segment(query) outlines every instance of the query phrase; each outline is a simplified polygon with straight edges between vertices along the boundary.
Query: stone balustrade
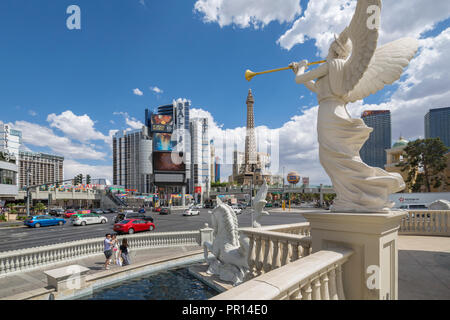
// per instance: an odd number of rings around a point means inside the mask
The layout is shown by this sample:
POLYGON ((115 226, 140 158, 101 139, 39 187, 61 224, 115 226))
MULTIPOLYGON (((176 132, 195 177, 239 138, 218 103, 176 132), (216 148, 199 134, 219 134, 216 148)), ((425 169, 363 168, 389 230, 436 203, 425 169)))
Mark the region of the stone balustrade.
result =
MULTIPOLYGON (((271 271, 293 262, 301 258, 309 255, 311 250, 311 239, 309 236, 297 235, 301 227, 294 224, 291 230, 286 226, 282 226, 265 228, 243 228, 239 230, 249 238, 249 246, 248 263, 250 271, 250 277, 257 276, 271 271), (282 230, 285 232, 271 231, 273 229, 278 230, 282 230)), ((304 230, 306 227, 303 223, 300 230, 304 230)))
POLYGON ((335 248, 328 250, 323 250, 303 258, 250 280, 211 299, 212 300, 344 300, 345 296, 343 282, 343 268, 353 253, 353 249, 341 248, 335 248))
MULTIPOLYGON (((7 275, 28 271, 60 263, 64 263, 85 258, 90 256, 102 254, 104 249, 103 244, 104 238, 89 239, 58 244, 31 248, 4 252, 0 253, 0 277, 7 275)), ((140 250, 158 247, 167 247, 197 245, 201 245, 201 235, 200 231, 183 231, 181 232, 164 232, 146 233, 122 236, 118 236, 119 240, 126 237, 132 250, 140 250)))
POLYGON ((407 216, 402 219, 399 232, 401 234, 421 235, 440 236, 450 236, 450 211, 420 210, 422 211, 409 211, 407 216))

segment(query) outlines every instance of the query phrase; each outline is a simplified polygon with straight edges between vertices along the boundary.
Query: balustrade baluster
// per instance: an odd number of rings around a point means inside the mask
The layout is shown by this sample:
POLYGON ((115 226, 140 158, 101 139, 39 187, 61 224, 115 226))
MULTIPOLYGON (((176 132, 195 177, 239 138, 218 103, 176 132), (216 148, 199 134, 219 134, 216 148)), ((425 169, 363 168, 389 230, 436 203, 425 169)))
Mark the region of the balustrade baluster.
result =
POLYGON ((302 298, 301 289, 299 288, 296 289, 292 291, 294 292, 288 292, 287 297, 290 300, 302 300, 302 298))
POLYGON ((287 264, 287 263, 289 252, 288 242, 283 240, 282 243, 282 247, 281 252, 282 250, 281 257, 281 266, 283 266, 287 264))
POLYGON ((261 274, 262 266, 262 265, 260 262, 262 252, 262 241, 261 237, 257 235, 255 239, 256 241, 256 253, 255 262, 256 274, 259 275, 261 274))
POLYGON ((312 300, 312 293, 311 282, 309 282, 301 289, 302 293, 302 299, 305 300, 312 300))
POLYGON ((271 242, 269 238, 268 237, 264 239, 265 245, 264 254, 263 265, 263 269, 265 273, 266 273, 272 270, 271 262, 271 258, 272 258, 270 254, 271 250, 271 242))
POLYGON ((321 300, 321 285, 319 277, 314 280, 313 279, 312 286, 312 300, 321 300))
POLYGON ((255 241, 255 237, 252 235, 248 235, 249 239, 249 248, 247 262, 249 267, 249 271, 252 277, 254 274, 255 260, 255 247, 254 243, 255 241))
POLYGON ((6 273, 6 268, 4 263, 4 259, 0 259, 0 275, 2 275, 6 273))
POLYGON ((330 300, 329 280, 328 275, 328 271, 327 271, 320 277, 321 285, 321 296, 322 300, 330 300))
POLYGON ((291 245, 292 249, 292 253, 291 262, 293 262, 299 259, 299 243, 297 242, 292 242, 291 245))
POLYGON ((272 259, 272 263, 271 264, 273 269, 276 269, 280 267, 280 263, 279 254, 280 250, 279 249, 279 243, 278 239, 273 239, 272 247, 273 247, 272 259))
POLYGON ((343 287, 342 270, 342 266, 340 265, 339 264, 336 270, 337 272, 337 288, 338 296, 339 300, 345 300, 345 297, 343 287))
POLYGON ((11 272, 11 265, 9 261, 9 258, 6 258, 5 265, 5 273, 7 273, 11 272))
POLYGON ((329 275, 329 285, 330 299, 333 300, 337 300, 339 299, 338 295, 337 286, 336 271, 334 267, 330 270, 329 275))

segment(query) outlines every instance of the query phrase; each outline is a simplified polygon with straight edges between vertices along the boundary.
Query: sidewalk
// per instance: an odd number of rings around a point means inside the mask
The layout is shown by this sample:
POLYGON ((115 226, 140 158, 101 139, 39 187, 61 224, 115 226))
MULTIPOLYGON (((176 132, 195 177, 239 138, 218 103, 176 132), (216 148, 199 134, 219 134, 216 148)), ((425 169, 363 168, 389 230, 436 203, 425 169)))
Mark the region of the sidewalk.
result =
POLYGON ((450 300, 450 237, 406 236, 399 236, 399 265, 398 269, 399 281, 399 300, 450 300))
POLYGON ((3 228, 21 227, 25 227, 23 221, 15 221, 13 222, 0 222, 0 229, 3 228))
MULTIPOLYGON (((45 268, 24 273, 17 274, 0 278, 0 300, 5 298, 43 288, 47 287, 47 278, 44 271, 60 268, 66 266, 78 264, 89 269, 88 275, 103 276, 113 275, 124 268, 116 265, 110 265, 110 270, 105 271, 104 266, 105 259, 104 255, 98 255, 79 260, 46 267, 45 268)), ((136 265, 146 263, 159 262, 160 260, 178 258, 188 254, 201 253, 198 246, 179 246, 181 247, 160 248, 156 248, 134 251, 130 253, 132 265, 136 265)))

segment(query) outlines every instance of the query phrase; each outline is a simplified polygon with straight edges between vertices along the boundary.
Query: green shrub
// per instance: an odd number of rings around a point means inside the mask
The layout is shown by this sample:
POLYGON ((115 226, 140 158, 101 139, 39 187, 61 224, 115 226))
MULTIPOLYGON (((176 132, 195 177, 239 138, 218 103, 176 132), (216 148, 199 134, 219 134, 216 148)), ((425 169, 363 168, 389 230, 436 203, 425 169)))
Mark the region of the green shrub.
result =
POLYGON ((6 218, 5 215, 0 215, 0 222, 6 222, 6 218))

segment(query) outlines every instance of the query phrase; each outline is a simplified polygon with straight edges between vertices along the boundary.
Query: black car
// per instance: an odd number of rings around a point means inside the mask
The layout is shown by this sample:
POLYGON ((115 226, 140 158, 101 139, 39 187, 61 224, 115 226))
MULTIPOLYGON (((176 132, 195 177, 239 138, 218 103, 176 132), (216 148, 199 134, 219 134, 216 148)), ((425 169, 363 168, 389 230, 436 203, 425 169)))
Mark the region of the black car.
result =
POLYGON ((147 215, 140 213, 135 212, 131 213, 119 213, 115 218, 114 223, 117 223, 123 220, 130 219, 139 219, 152 222, 153 223, 154 221, 152 217, 150 216, 145 216, 147 215))
POLYGON ((166 207, 162 208, 161 209, 160 214, 162 215, 166 215, 171 214, 171 209, 170 209, 166 207))
POLYGON ((61 216, 63 216, 65 212, 64 211, 63 209, 50 209, 49 212, 50 215, 58 217, 61 216))

